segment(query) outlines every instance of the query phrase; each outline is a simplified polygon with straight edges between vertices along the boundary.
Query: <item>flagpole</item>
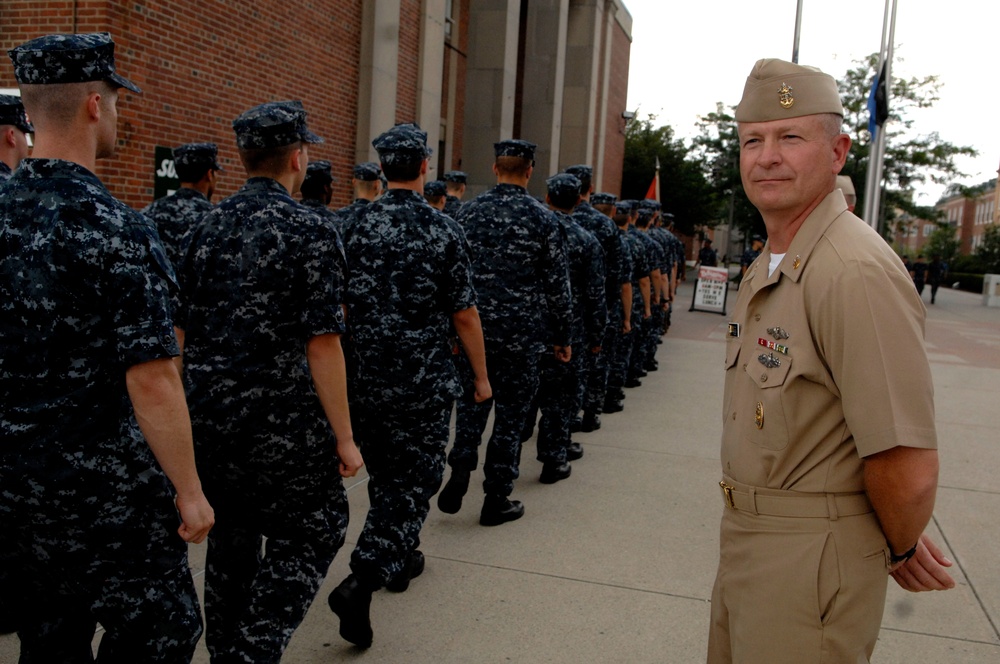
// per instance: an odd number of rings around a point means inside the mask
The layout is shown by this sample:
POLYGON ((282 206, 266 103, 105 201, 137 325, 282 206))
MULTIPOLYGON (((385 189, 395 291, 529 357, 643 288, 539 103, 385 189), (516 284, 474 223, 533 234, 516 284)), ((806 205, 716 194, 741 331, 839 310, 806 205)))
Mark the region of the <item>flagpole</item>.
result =
MULTIPOLYGON (((866 183, 864 217, 865 221, 875 229, 879 229, 881 186, 884 169, 884 155, 886 142, 885 127, 876 124, 875 132, 870 141, 869 160, 866 183)), ((885 5, 882 39, 879 62, 876 76, 882 76, 883 68, 885 72, 884 80, 878 82, 880 86, 884 86, 887 98, 891 87, 891 62, 893 54, 894 31, 896 14, 896 0, 886 0, 885 5)))
POLYGON ((792 62, 797 64, 798 63, 801 27, 803 0, 797 0, 796 15, 795 21, 793 45, 792 62))

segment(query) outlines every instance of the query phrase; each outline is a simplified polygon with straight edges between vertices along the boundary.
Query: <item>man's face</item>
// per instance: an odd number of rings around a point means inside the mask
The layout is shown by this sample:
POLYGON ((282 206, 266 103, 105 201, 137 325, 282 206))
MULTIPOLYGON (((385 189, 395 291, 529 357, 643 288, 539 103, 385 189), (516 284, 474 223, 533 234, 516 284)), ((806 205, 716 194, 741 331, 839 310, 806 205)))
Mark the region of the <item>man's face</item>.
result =
POLYGON ((299 149, 296 150, 299 169, 294 173, 293 188, 291 193, 298 193, 307 173, 308 157, 308 152, 307 143, 302 142, 299 149))
POLYGON ((799 215, 832 191, 836 175, 844 163, 850 144, 849 138, 844 134, 831 135, 826 116, 810 115, 791 119, 752 123, 739 123, 738 128, 740 140, 740 167, 743 185, 749 199, 767 219, 769 213, 799 215))

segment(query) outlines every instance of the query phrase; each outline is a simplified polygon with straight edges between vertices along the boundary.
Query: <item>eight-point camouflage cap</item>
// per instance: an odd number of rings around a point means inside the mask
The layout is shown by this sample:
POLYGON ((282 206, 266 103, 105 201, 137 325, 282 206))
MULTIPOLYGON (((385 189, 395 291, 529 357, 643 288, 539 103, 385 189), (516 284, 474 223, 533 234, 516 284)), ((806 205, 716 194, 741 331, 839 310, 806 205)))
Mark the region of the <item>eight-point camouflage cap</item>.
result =
POLYGON ((103 80, 136 93, 142 93, 140 88, 116 72, 114 54, 115 44, 108 32, 81 34, 56 34, 39 37, 7 51, 14 65, 15 79, 22 84, 64 84, 103 80))
POLYGON ((632 201, 626 200, 615 203, 615 214, 630 214, 632 210, 632 201))
POLYGON ((218 149, 215 143, 187 143, 174 148, 173 155, 175 166, 181 166, 202 167, 220 171, 224 170, 217 162, 218 149))
POLYGON ((528 141, 520 139, 506 139, 494 144, 496 158, 505 156, 518 157, 530 160, 534 160, 535 152, 537 145, 528 141))
POLYGON ((590 201, 593 205, 614 205, 618 198, 612 194, 604 192, 591 194, 590 201))
POLYGON ((593 174, 593 168, 589 165, 579 164, 567 167, 564 172, 575 176, 582 181, 588 181, 592 180, 593 174))
POLYGON ((333 182, 332 165, 328 160, 317 160, 308 162, 307 169, 305 178, 307 182, 315 182, 325 184, 329 184, 333 182))
POLYGON ((241 149, 261 149, 282 147, 300 141, 307 143, 321 143, 325 140, 309 130, 306 123, 307 113, 300 101, 286 101, 268 102, 249 109, 233 121, 232 125, 237 137, 237 146, 241 149))
POLYGON ((638 203, 639 208, 648 210, 653 211, 657 211, 661 209, 661 204, 654 199, 644 199, 638 203))
POLYGON ((573 196, 578 197, 580 194, 581 181, 576 176, 568 173, 561 173, 552 176, 546 180, 547 190, 550 197, 554 199, 558 199, 573 196))
POLYGON ((449 182, 461 184, 467 184, 467 174, 462 171, 448 171, 443 177, 444 182, 449 182))
POLYGON ((445 196, 447 192, 446 185, 442 180, 428 181, 424 186, 424 197, 438 197, 445 196))
POLYGON ((28 120, 22 103, 19 97, 11 95, 0 95, 0 125, 10 125, 14 126, 24 133, 34 133, 34 128, 28 120))
POLYGON ((400 123, 382 134, 372 141, 372 145, 376 149, 383 164, 409 164, 421 161, 431 155, 432 151, 427 145, 427 133, 414 123, 400 123))
POLYGON ((381 170, 380 165, 374 162, 364 162, 356 165, 353 171, 353 178, 360 181, 373 182, 380 179, 381 170))

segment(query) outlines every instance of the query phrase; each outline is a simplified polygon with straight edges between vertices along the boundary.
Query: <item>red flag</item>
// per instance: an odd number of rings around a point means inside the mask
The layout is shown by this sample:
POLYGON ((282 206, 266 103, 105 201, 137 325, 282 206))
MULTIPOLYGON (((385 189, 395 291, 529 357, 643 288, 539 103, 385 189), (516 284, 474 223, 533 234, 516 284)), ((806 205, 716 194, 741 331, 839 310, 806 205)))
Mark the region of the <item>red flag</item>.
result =
POLYGON ((659 174, 660 168, 659 160, 657 154, 656 159, 656 170, 654 178, 647 191, 645 198, 655 200, 660 203, 660 178, 659 174))

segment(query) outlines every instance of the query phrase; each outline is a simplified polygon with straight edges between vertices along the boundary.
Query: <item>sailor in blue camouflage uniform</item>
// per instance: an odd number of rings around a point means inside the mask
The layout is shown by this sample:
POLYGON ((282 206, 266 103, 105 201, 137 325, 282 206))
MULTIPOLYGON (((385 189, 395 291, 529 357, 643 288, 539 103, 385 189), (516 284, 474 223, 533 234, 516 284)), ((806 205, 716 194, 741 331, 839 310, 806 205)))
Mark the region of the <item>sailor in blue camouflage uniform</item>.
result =
POLYGON ((34 133, 34 128, 28 120, 21 99, 17 96, 0 94, 0 183, 9 178, 22 159, 28 156, 29 152, 27 134, 34 133))
POLYGON ((447 190, 445 182, 437 180, 426 182, 423 187, 423 194, 426 201, 433 207, 439 211, 443 211, 446 205, 446 194, 447 190))
POLYGON ((629 385, 629 375, 643 323, 651 317, 651 263, 646 244, 642 241, 640 231, 635 229, 634 224, 638 216, 637 202, 625 201, 616 210, 615 222, 623 233, 627 243, 632 264, 631 283, 632 287, 631 330, 624 337, 613 366, 614 379, 609 379, 609 390, 605 405, 605 412, 616 412, 623 409, 624 392, 622 388, 629 385))
POLYGON ((389 184, 388 192, 367 208, 344 237, 351 267, 347 291, 347 306, 353 359, 350 386, 353 423, 367 460, 369 508, 364 527, 351 557, 351 573, 327 598, 331 608, 340 618, 340 636, 361 647, 370 647, 373 635, 369 614, 372 592, 383 586, 400 593, 425 568, 419 535, 433 496, 442 484, 453 404, 463 390, 452 357, 452 337, 457 334, 475 372, 475 400, 483 401, 491 395, 467 244, 458 223, 430 206, 422 197, 422 183, 429 166, 425 132, 412 123, 397 125, 373 141, 389 184))
POLYGON ((94 174, 97 160, 115 155, 118 89, 140 90, 115 71, 114 44, 108 33, 43 35, 9 51, 26 109, 38 127, 33 153, 0 189, 0 471, 0 613, 16 619, 23 664, 93 662, 91 647, 98 621, 105 629, 97 659, 103 662, 189 662, 202 629, 199 605, 187 561, 187 542, 202 542, 214 520, 197 475, 182 383, 172 358, 179 353, 170 311, 170 291, 176 288, 173 272, 150 221, 114 198, 94 174))
POLYGON ((627 369, 629 345, 631 341, 634 291, 632 281, 634 268, 631 245, 626 235, 633 209, 632 201, 624 200, 614 203, 612 218, 620 235, 623 249, 623 271, 630 281, 622 286, 623 292, 620 309, 622 318, 617 337, 608 355, 609 370, 608 381, 602 411, 606 413, 620 412, 623 408, 625 376, 627 369))
POLYGON ((589 201, 593 192, 592 176, 594 171, 590 165, 580 164, 567 167, 564 171, 580 179, 582 200, 572 213, 575 222, 595 236, 601 245, 604 253, 606 307, 609 314, 600 352, 587 354, 584 359, 587 379, 581 405, 583 413, 580 429, 587 432, 600 428, 600 421, 610 368, 610 358, 621 335, 622 286, 630 280, 622 268, 622 238, 611 218, 595 209, 589 201))
POLYGON ((629 373, 626 379, 625 387, 637 387, 641 385, 641 378, 646 375, 651 357, 655 349, 655 342, 659 335, 655 313, 660 307, 662 292, 661 268, 665 261, 664 253, 661 247, 648 233, 655 211, 649 206, 643 206, 640 201, 638 212, 632 232, 641 242, 644 248, 649 266, 649 290, 650 302, 649 315, 643 318, 638 328, 632 352, 629 373))
POLYGON ((353 170, 352 183, 352 188, 354 199, 349 205, 339 208, 336 212, 339 218, 338 229, 342 237, 347 226, 354 222, 369 204, 380 196, 383 190, 382 175, 380 165, 374 162, 363 162, 356 165, 353 170))
POLYGON ((308 163, 305 177, 300 188, 301 197, 300 202, 309 209, 332 222, 339 232, 340 217, 337 212, 329 208, 333 195, 333 183, 332 164, 327 160, 313 160, 308 163))
POLYGON ((345 535, 349 511, 341 477, 353 477, 363 462, 353 440, 347 401, 345 362, 339 339, 346 329, 342 301, 343 272, 337 258, 336 235, 327 221, 293 199, 307 171, 309 145, 323 140, 308 130, 305 111, 299 101, 268 102, 250 109, 232 121, 240 156, 249 177, 245 184, 208 214, 191 241, 176 325, 183 330, 184 367, 198 459, 208 497, 215 502, 219 522, 209 538, 205 582, 206 642, 213 662, 276 662, 311 604, 345 535))
POLYGON ((442 178, 446 184, 447 191, 444 212, 453 218, 457 218, 457 215, 462 205, 462 199, 466 190, 467 182, 467 174, 462 171, 453 170, 446 173, 442 178))
POLYGON ((508 499, 519 474, 522 430, 538 385, 538 365, 541 353, 555 353, 559 361, 569 362, 572 352, 569 341, 572 307, 564 233, 552 212, 533 198, 526 189, 533 170, 535 145, 522 139, 508 139, 495 144, 494 170, 499 184, 462 206, 458 221, 463 225, 472 251, 473 278, 479 301, 494 399, 477 404, 465 396, 457 405, 455 442, 447 460, 453 473, 438 498, 438 508, 447 513, 457 513, 468 488, 470 474, 478 464, 478 451, 491 409, 495 406, 494 426, 486 450, 484 491, 486 495, 480 515, 480 524, 491 527, 520 518, 525 511, 521 502, 508 499))
POLYGON ((172 152, 176 172, 181 183, 180 188, 168 196, 158 199, 143 209, 142 213, 153 220, 170 261, 179 274, 187 234, 198 225, 206 213, 213 209, 211 199, 216 187, 217 173, 223 170, 217 161, 218 151, 215 143, 189 143, 174 148, 172 152))
MULTIPOLYGON (((546 200, 565 232, 573 308, 570 342, 572 347, 579 349, 568 362, 562 362, 549 354, 543 354, 540 363, 540 383, 536 399, 541 416, 538 426, 537 459, 543 463, 540 482, 550 484, 568 478, 571 472, 569 461, 579 459, 583 454, 582 445, 571 441, 570 425, 579 408, 580 386, 586 384, 586 367, 584 358, 587 353, 595 355, 599 352, 607 323, 603 252, 596 238, 574 221, 570 215, 581 199, 579 179, 566 172, 548 178, 546 200)), ((532 421, 536 415, 532 411, 528 416, 532 421)))
POLYGON ((651 329, 646 341, 646 358, 642 368, 647 372, 652 372, 658 370, 658 364, 655 354, 663 333, 667 311, 670 305, 670 280, 674 266, 673 259, 674 255, 673 248, 665 232, 658 227, 661 213, 661 206, 658 201, 651 199, 646 199, 640 203, 653 214, 646 231, 647 236, 657 244, 659 249, 656 253, 658 261, 659 273, 659 302, 652 309, 651 329))

